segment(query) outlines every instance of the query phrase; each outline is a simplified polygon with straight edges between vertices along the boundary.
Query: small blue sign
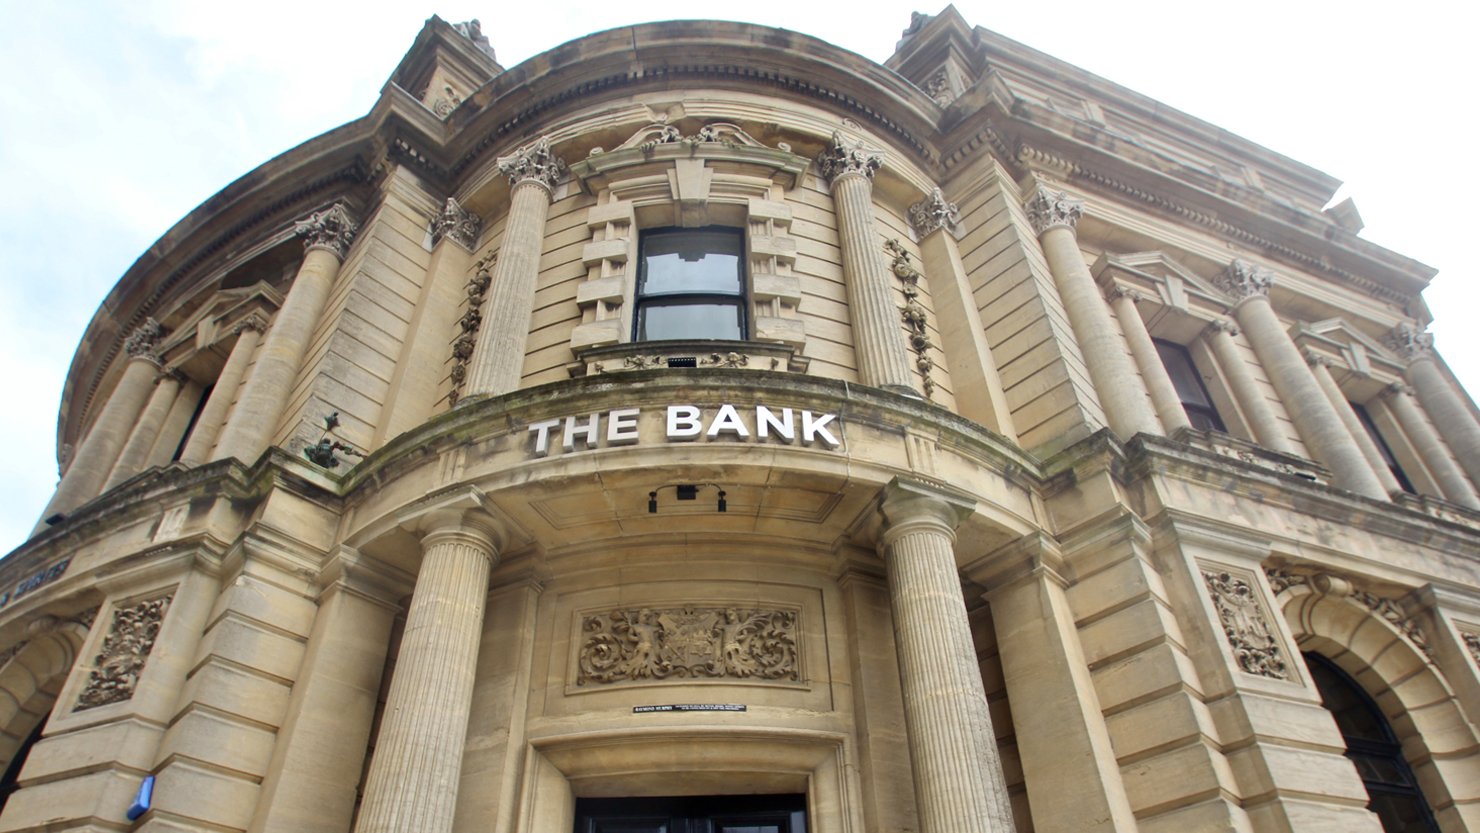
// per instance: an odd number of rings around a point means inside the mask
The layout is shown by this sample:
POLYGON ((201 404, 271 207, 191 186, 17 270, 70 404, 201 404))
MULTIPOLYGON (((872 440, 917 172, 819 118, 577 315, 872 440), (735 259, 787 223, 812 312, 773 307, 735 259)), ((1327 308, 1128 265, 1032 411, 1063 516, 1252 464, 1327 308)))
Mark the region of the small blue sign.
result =
POLYGON ((150 775, 145 777, 139 788, 133 803, 128 809, 126 815, 127 819, 131 821, 136 820, 150 809, 152 804, 152 795, 155 782, 155 775, 150 775))

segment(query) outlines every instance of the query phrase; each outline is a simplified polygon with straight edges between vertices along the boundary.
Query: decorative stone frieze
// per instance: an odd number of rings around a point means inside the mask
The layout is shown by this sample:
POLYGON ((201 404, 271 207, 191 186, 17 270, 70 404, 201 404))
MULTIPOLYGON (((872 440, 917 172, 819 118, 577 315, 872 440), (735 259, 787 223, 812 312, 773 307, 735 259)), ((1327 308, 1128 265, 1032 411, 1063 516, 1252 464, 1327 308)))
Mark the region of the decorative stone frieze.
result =
POLYGON ((452 240, 470 251, 474 249, 482 224, 482 218, 475 214, 464 210, 454 198, 450 197, 446 200, 441 214, 434 220, 432 242, 434 246, 444 237, 452 240))
POLYGON ((541 137, 532 143, 496 160, 496 164, 501 173, 509 177, 511 187, 525 181, 538 183, 551 192, 568 171, 563 160, 552 152, 548 137, 541 137))
POLYGON ((910 255, 895 238, 885 242, 885 249, 892 256, 891 270, 902 285, 901 290, 906 302, 901 310, 901 318, 908 332, 909 344, 915 355, 915 366, 922 379, 922 388, 927 398, 931 398, 936 385, 930 375, 935 365, 929 354, 933 346, 929 336, 927 311, 919 302, 919 281, 921 274, 910 262, 910 255))
POLYGON ((935 231, 944 228, 953 236, 959 237, 960 212, 958 205, 946 201, 940 188, 934 188, 929 196, 924 200, 911 206, 909 210, 909 216, 911 224, 918 237, 922 239, 935 231))
POLYGON ((577 685, 677 678, 702 679, 743 679, 801 681, 797 641, 798 612, 794 610, 721 607, 619 609, 582 617, 577 685))
POLYGON ((1202 575, 1239 668, 1249 674, 1284 680, 1290 678, 1284 653, 1257 597, 1257 590, 1251 581, 1228 572, 1203 569, 1202 575))
POLYGON ((925 81, 922 88, 940 107, 947 107, 955 97, 946 67, 942 67, 925 81))
POLYGON ((866 147, 861 141, 851 142, 839 131, 835 131, 829 143, 816 159, 819 170, 824 179, 830 183, 842 176, 856 173, 872 180, 874 173, 882 166, 883 158, 881 154, 866 147))
POLYGON ((491 280, 490 271, 497 258, 497 252, 491 252, 474 264, 474 275, 466 285, 464 304, 466 309, 458 322, 459 334, 455 337, 452 348, 450 377, 452 386, 447 398, 450 405, 455 405, 460 398, 477 342, 477 335, 482 323, 482 310, 491 280))
POLYGON ((1397 325, 1389 332, 1386 341, 1405 361, 1411 362, 1419 358, 1433 355, 1433 335, 1405 322, 1397 325))
POLYGON ((1062 226, 1074 230, 1083 212, 1084 203, 1062 191, 1055 191, 1043 186, 1039 186, 1025 204, 1028 220, 1037 235, 1041 235, 1049 229, 1062 226))
POLYGON ((1310 586, 1317 592, 1328 595, 1348 598, 1365 607, 1401 633, 1429 659, 1433 660, 1433 650, 1417 620, 1410 618, 1396 600, 1367 591, 1355 589, 1349 578, 1323 573, 1310 576, 1292 573, 1286 570, 1276 568, 1265 571, 1276 596, 1294 586, 1310 586))
POLYGON ((124 348, 127 354, 132 357, 147 358, 159 364, 159 359, 155 352, 157 345, 163 334, 163 328, 154 318, 149 317, 127 337, 124 343, 124 348))
POLYGON ((75 712, 128 700, 132 697, 172 599, 172 594, 115 609, 109 631, 95 659, 86 686, 79 697, 75 712))
POLYGON ((1292 573, 1290 571, 1277 568, 1267 568, 1265 572, 1273 593, 1277 596, 1293 586, 1303 586, 1309 584, 1309 576, 1292 573))
POLYGON ((1246 261, 1236 259, 1214 278, 1214 283, 1217 288, 1239 300, 1258 295, 1267 296, 1274 281, 1274 272, 1246 261))
POLYGON ((358 225, 353 220, 343 203, 336 203, 327 209, 311 214, 309 218, 296 224, 294 231, 296 235, 304 239, 306 249, 320 248, 331 252, 343 260, 358 230, 358 225))

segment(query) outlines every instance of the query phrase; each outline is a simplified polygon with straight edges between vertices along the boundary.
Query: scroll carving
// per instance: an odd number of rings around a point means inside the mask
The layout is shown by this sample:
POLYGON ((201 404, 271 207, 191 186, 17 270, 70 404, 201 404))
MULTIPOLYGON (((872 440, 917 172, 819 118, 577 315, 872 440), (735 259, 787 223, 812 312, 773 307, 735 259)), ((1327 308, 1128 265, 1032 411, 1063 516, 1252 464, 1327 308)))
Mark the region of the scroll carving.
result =
POLYGON ((672 679, 738 679, 794 681, 801 680, 796 640, 798 613, 792 610, 713 607, 695 608, 617 609, 601 614, 583 616, 577 685, 672 679))
POLYGON ((918 285, 921 274, 910 262, 910 256, 896 238, 885 242, 885 248, 892 258, 891 268, 893 273, 901 282, 906 302, 901 311, 901 318, 908 331, 910 345, 915 354, 915 366, 921 376, 923 389, 927 398, 932 398, 935 384, 930 374, 935 364, 928 354, 933 345, 929 337, 927 312, 918 300, 920 294, 918 285))
POLYGON ((1277 679, 1290 679, 1289 671, 1277 638, 1257 598, 1257 591, 1251 582, 1226 572, 1203 570, 1202 575, 1239 668, 1246 673, 1277 679))
POLYGON ((93 668, 75 710, 79 711, 129 700, 132 696, 172 599, 170 595, 115 609, 109 631, 93 663, 93 668))
POLYGON ((497 252, 492 252, 474 264, 474 275, 468 282, 465 289, 465 313, 458 321, 459 333, 454 340, 451 359, 452 365, 450 373, 452 388, 447 397, 449 405, 455 405, 460 398, 476 343, 482 320, 482 309, 491 280, 491 269, 497 258, 497 252))

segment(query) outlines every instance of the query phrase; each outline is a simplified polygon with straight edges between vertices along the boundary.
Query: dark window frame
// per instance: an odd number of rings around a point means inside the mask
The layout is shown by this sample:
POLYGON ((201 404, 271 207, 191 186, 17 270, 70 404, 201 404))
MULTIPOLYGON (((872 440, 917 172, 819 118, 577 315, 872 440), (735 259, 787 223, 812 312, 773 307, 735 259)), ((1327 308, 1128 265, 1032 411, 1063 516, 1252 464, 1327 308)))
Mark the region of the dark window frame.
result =
POLYGON ((1385 440, 1368 410, 1361 404, 1349 401, 1350 406, 1378 450, 1385 463, 1403 491, 1410 494, 1418 493, 1398 461, 1391 448, 1385 440))
POLYGON ((713 225, 693 228, 671 226, 641 229, 639 235, 637 274, 633 292, 633 309, 631 338, 634 343, 689 339, 656 339, 643 336, 645 309, 654 308, 711 305, 734 306, 737 314, 738 334, 720 336, 719 340, 749 340, 751 326, 749 304, 750 293, 748 269, 749 260, 744 229, 730 226, 713 225), (648 245, 654 239, 678 236, 685 234, 706 234, 733 237, 737 256, 737 292, 712 290, 645 292, 648 268, 648 245))
POLYGON ((1173 388, 1192 427, 1201 431, 1215 431, 1227 434, 1226 426, 1219 413, 1188 348, 1176 342, 1153 338, 1153 342, 1161 362, 1173 384, 1173 388), (1190 401, 1185 394, 1184 387, 1178 385, 1179 372, 1195 386, 1195 392, 1201 395, 1202 402, 1190 401), (1169 360, 1169 356, 1183 367, 1174 367, 1169 360))

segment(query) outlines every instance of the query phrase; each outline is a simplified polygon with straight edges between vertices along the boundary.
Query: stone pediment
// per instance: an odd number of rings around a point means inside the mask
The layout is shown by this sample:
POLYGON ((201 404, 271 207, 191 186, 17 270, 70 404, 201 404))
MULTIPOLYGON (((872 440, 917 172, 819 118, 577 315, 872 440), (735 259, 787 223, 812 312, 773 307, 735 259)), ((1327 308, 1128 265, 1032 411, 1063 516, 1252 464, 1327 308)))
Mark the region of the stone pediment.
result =
POLYGON ((1335 359, 1354 373, 1363 376, 1385 376, 1401 377, 1404 363, 1386 344, 1354 328, 1342 318, 1331 318, 1316 322, 1298 324, 1291 331, 1291 336, 1297 345, 1314 353, 1335 359), (1374 364, 1379 372, 1374 374, 1374 364))
POLYGON ((795 184, 811 162, 808 158, 793 153, 790 146, 783 142, 772 148, 755 139, 737 125, 717 122, 704 125, 687 135, 678 126, 656 122, 642 128, 614 149, 593 148, 587 158, 571 165, 571 171, 589 191, 598 191, 604 176, 625 168, 651 163, 704 164, 711 161, 753 165, 767 170, 770 178, 787 188, 795 184))
POLYGON ((1161 305, 1188 312, 1195 306, 1222 306, 1226 304, 1226 296, 1214 284, 1160 251, 1123 254, 1109 253, 1103 255, 1092 265, 1092 273, 1100 284, 1107 289, 1119 280, 1154 292, 1157 300, 1161 305))

